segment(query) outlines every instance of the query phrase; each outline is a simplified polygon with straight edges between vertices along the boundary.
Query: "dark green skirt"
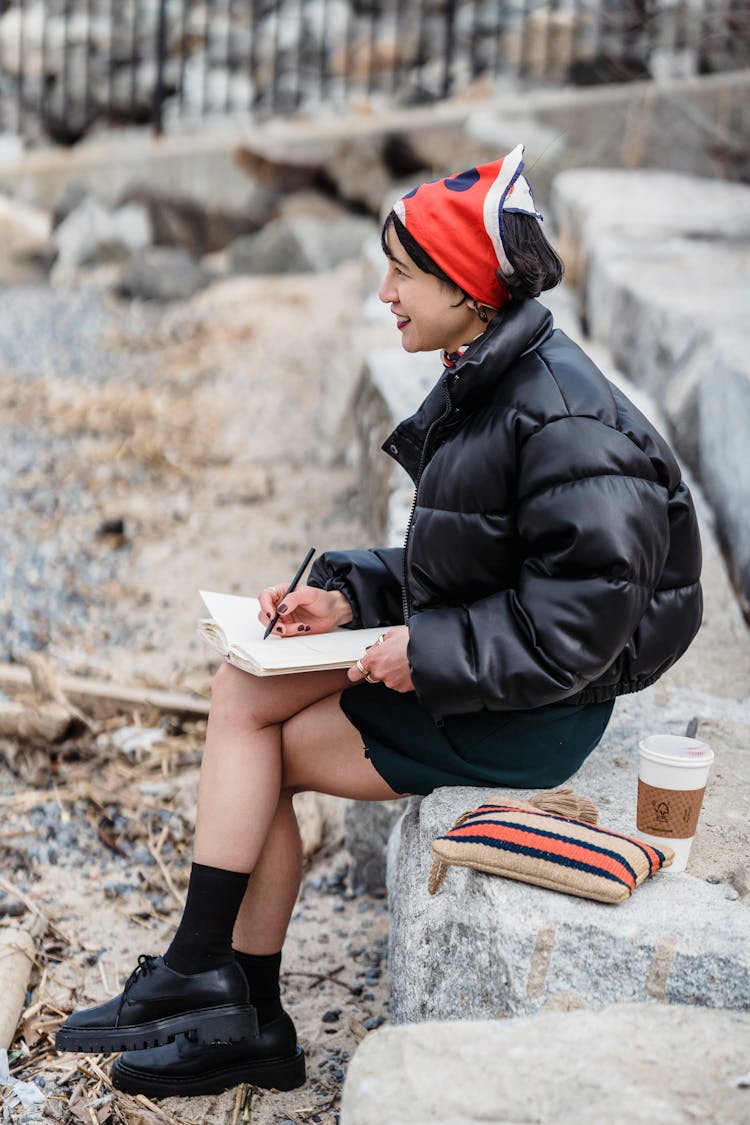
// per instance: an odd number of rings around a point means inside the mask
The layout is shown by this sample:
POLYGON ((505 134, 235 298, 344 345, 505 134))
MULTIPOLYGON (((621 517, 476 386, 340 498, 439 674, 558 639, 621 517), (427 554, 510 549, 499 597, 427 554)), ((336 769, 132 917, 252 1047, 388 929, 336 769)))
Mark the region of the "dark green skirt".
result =
POLYGON ((441 726, 420 706, 415 693, 397 693, 380 684, 361 683, 343 691, 340 708, 361 733, 367 758, 396 793, 425 794, 440 786, 499 786, 513 788, 549 788, 568 780, 599 742, 611 717, 614 701, 573 706, 560 704, 525 711, 479 712, 444 717, 441 726))

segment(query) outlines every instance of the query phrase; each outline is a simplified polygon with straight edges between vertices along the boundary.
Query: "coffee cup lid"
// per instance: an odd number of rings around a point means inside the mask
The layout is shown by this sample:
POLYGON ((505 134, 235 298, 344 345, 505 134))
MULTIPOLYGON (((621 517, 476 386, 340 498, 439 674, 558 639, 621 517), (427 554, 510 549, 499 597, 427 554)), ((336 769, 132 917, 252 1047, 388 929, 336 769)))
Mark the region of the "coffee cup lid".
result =
POLYGON ((677 765, 681 768, 704 767, 711 765, 714 760, 714 752, 705 742, 685 736, 673 735, 651 735, 639 742, 639 751, 642 757, 655 762, 677 765))

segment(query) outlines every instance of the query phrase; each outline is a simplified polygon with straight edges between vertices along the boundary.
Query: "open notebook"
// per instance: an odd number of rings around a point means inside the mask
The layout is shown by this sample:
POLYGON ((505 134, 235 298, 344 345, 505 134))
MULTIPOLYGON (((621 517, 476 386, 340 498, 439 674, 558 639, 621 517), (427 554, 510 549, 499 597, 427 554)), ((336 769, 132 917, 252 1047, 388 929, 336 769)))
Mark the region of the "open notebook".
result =
POLYGON ((372 645, 383 630, 379 628, 354 630, 339 629, 323 634, 311 634, 282 638, 272 634, 263 641, 264 628, 258 620, 259 602, 255 598, 204 591, 199 592, 211 617, 200 619, 198 626, 199 634, 210 644, 221 652, 231 664, 254 675, 263 676, 327 669, 347 668, 363 655, 367 646, 372 645))

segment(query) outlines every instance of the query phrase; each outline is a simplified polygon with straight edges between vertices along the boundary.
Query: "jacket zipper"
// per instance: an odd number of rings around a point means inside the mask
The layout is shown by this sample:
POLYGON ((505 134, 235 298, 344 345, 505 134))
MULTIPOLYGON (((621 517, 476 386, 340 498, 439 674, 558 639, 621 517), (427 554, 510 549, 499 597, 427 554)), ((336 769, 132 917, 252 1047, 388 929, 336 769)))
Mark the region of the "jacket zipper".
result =
MULTIPOLYGON (((410 614, 407 583, 407 546, 417 502, 418 490, 425 464, 432 436, 436 428, 446 420, 452 410, 452 403, 447 385, 444 384, 445 407, 442 414, 431 423, 424 442, 415 480, 415 489, 404 540, 402 592, 402 600, 404 624, 408 625, 410 614)), ((458 376, 456 375, 453 382, 457 381, 458 376)))

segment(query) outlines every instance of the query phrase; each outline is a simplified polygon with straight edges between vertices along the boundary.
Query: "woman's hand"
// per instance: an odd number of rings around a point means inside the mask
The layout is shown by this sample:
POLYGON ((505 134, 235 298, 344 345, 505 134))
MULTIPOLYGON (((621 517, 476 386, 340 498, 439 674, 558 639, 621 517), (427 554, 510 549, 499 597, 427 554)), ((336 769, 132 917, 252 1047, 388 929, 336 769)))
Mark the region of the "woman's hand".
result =
MULTIPOLYGON (((384 633, 375 644, 369 647, 359 662, 373 681, 380 681, 393 690, 400 692, 408 692, 414 690, 407 654, 409 635, 408 626, 397 626, 384 633)), ((354 683, 358 683, 367 678, 358 667, 354 666, 347 671, 348 680, 354 683)))
POLYGON ((273 630, 275 636, 292 636, 304 633, 326 633, 352 620, 352 611, 348 601, 340 591, 327 591, 309 586, 300 586, 287 596, 287 584, 267 587, 259 594, 260 610, 258 619, 266 628, 278 610, 280 617, 273 630))

